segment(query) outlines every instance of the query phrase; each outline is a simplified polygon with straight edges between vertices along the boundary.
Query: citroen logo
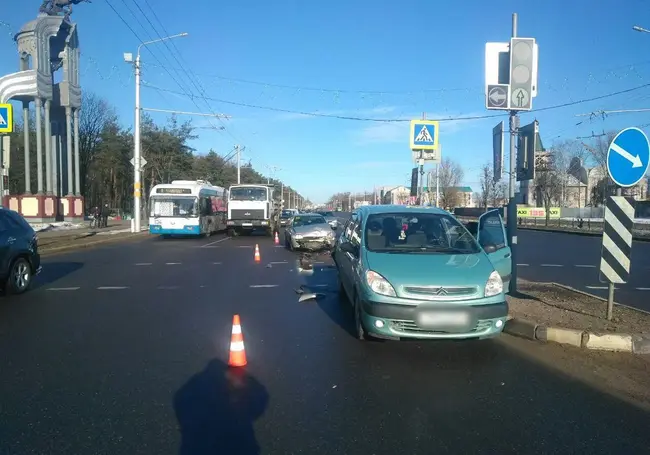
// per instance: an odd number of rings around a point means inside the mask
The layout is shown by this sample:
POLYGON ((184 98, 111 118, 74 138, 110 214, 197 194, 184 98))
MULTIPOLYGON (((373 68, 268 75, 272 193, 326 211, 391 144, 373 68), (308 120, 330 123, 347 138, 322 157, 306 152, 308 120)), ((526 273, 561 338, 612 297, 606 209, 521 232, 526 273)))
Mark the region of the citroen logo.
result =
POLYGON ((435 294, 440 296, 447 295, 447 292, 445 288, 444 288, 441 287, 436 290, 435 294))

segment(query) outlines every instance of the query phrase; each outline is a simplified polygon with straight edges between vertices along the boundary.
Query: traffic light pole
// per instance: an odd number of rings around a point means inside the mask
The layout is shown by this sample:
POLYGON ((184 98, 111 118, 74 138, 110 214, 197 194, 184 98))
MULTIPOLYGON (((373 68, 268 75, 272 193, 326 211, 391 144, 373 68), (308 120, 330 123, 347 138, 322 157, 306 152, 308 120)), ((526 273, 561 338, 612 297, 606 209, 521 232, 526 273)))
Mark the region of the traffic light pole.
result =
MULTIPOLYGON (((509 117, 510 143, 509 176, 509 203, 507 209, 507 230, 509 242, 511 249, 511 256, 512 272, 509 287, 510 294, 517 293, 517 255, 518 251, 517 236, 517 208, 515 196, 516 176, 516 146, 519 122, 517 111, 511 110, 509 117)), ((512 37, 517 38, 517 14, 513 12, 512 21, 512 37)))

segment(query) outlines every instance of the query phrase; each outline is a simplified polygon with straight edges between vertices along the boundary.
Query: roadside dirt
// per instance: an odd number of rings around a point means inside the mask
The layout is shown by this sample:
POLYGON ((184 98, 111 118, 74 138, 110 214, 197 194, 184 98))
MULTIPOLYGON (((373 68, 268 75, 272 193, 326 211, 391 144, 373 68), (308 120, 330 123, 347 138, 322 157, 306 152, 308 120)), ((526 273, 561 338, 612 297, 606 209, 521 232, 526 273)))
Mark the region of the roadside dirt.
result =
POLYGON ((615 305, 612 322, 606 320, 606 302, 550 283, 538 283, 519 280, 519 291, 517 295, 507 297, 511 316, 536 322, 542 325, 593 331, 602 333, 613 332, 650 335, 650 314, 615 305))

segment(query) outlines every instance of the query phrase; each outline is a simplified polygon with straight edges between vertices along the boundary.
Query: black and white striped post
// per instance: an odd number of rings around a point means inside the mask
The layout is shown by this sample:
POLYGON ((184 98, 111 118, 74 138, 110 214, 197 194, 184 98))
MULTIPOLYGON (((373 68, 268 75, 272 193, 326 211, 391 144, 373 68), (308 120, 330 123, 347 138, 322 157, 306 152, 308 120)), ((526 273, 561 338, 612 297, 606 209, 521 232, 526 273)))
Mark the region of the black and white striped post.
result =
POLYGON ((620 188, 615 196, 609 196, 607 200, 604 217, 603 236, 599 278, 601 282, 608 283, 608 294, 607 319, 612 320, 615 284, 623 284, 629 281, 634 220, 635 212, 634 199, 622 196, 620 188))

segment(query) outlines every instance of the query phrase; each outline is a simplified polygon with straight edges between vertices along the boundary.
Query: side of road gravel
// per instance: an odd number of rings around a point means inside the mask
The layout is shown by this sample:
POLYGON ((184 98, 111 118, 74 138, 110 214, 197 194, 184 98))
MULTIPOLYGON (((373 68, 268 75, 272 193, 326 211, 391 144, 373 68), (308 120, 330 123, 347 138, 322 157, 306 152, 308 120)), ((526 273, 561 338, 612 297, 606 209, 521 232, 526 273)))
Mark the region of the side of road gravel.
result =
POLYGON ((520 280, 518 294, 507 297, 510 309, 510 317, 503 331, 507 333, 525 338, 545 342, 549 341, 587 349, 626 352, 641 354, 650 354, 650 313, 623 306, 615 305, 613 320, 608 322, 605 317, 606 303, 593 297, 554 283, 537 283, 520 280))

